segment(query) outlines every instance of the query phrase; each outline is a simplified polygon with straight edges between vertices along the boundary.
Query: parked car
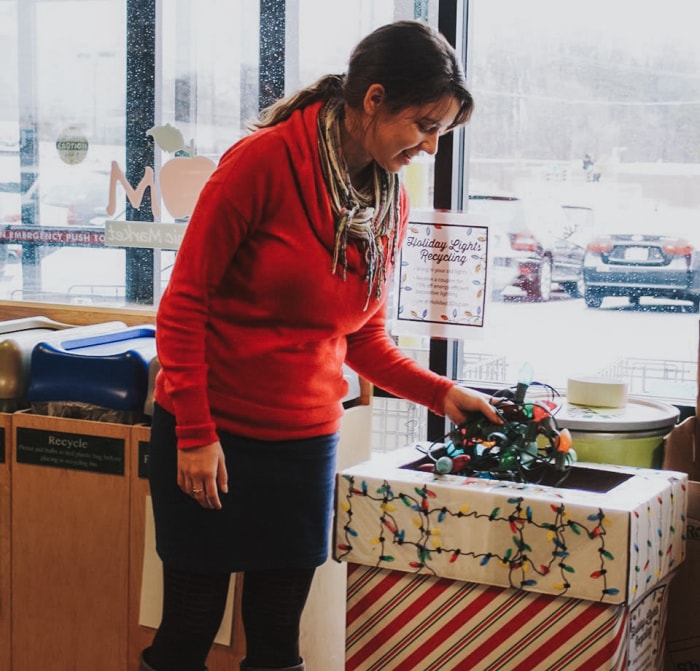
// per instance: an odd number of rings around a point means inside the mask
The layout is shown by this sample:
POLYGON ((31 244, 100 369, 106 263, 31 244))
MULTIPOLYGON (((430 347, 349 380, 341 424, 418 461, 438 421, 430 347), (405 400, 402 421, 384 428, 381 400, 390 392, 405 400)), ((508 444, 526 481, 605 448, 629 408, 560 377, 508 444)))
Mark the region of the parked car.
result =
POLYGON ((489 268, 494 296, 508 298, 522 298, 539 301, 550 301, 553 287, 557 285, 573 297, 580 297, 582 289, 582 268, 586 239, 581 233, 584 226, 580 223, 587 218, 574 216, 593 212, 588 208, 572 208, 568 215, 567 209, 551 201, 527 200, 511 196, 469 195, 469 212, 485 215, 485 223, 489 228, 489 268))
POLYGON ((656 219, 652 223, 635 220, 633 225, 626 224, 630 230, 609 233, 595 238, 587 246, 583 268, 585 304, 593 308, 600 307, 605 297, 615 296, 628 298, 631 303, 638 304, 641 297, 649 297, 690 301, 695 311, 700 310, 700 250, 695 242, 691 240, 693 226, 679 222, 656 219))
POLYGON ((100 172, 87 172, 62 183, 40 184, 40 225, 45 226, 72 227, 84 227, 104 225, 109 197, 109 174, 100 172))

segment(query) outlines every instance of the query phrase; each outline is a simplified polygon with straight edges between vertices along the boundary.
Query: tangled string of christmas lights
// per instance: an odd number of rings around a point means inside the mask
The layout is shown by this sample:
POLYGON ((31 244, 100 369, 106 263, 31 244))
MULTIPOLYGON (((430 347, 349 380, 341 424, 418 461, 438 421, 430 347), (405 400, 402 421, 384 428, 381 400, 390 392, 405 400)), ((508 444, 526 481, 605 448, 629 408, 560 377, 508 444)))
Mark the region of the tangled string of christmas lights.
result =
POLYGON ((450 563, 473 559, 483 568, 492 561, 497 562, 507 570, 510 587, 531 588, 536 587, 539 579, 558 571, 561 579, 551 585, 562 596, 572 588, 568 578, 578 572, 570 556, 569 540, 570 536, 586 538, 598 545, 599 566, 588 577, 600 581, 601 599, 617 595, 620 588, 609 585, 607 576, 611 564, 616 559, 606 547, 607 526, 611 523, 602 509, 591 511, 584 519, 574 519, 563 503, 550 505, 545 510, 552 516, 537 518, 522 495, 507 498, 508 509, 496 507, 488 512, 473 510, 451 510, 434 502, 436 494, 427 486, 395 492, 387 480, 375 491, 370 491, 365 480, 358 481, 353 476, 345 475, 346 487, 344 509, 348 520, 343 524, 344 540, 336 544, 336 558, 340 560, 351 553, 359 535, 353 524, 353 498, 367 499, 378 503, 377 535, 368 542, 380 548, 376 565, 389 567, 396 561, 395 553, 411 548, 415 551, 415 559, 407 563, 409 568, 418 572, 427 572, 437 575, 431 564, 439 555, 447 555, 450 563), (468 521, 487 520, 498 527, 506 523, 510 531, 510 541, 501 552, 475 552, 467 548, 448 546, 440 541, 441 534, 433 533, 449 518, 468 521), (551 544, 550 558, 538 564, 533 559, 533 530, 547 530, 551 544), (403 506, 418 514, 417 524, 405 525, 399 519, 403 506))
POLYGON ((495 424, 483 415, 477 415, 444 436, 442 441, 433 442, 427 449, 417 447, 427 457, 426 461, 418 465, 419 469, 436 473, 509 480, 509 481, 539 483, 548 471, 553 470, 560 475, 556 484, 561 484, 568 474, 568 469, 575 460, 570 431, 566 428, 560 429, 554 416, 560 405, 556 401, 557 392, 549 385, 540 385, 547 391, 547 397, 526 402, 525 393, 528 385, 519 382, 517 387, 503 390, 494 395, 496 411, 503 424, 495 424))

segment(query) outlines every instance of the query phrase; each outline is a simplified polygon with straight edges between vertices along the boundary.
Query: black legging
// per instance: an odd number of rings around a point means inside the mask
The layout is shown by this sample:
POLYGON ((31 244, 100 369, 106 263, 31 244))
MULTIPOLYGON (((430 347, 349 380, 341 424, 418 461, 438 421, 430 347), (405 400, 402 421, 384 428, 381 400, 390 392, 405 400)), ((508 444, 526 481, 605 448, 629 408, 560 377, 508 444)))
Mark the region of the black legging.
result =
POLYGON ((297 569, 249 571, 244 574, 242 598, 242 616, 246 638, 246 659, 250 667, 283 668, 297 665, 300 661, 299 646, 299 633, 301 616, 306 602, 315 569, 310 569, 297 569))
MULTIPOLYGON (((146 654, 146 661, 157 671, 203 671, 206 659, 220 625, 225 610, 230 574, 194 574, 163 567, 164 595, 162 620, 151 647, 146 654)), ((242 616, 246 639, 246 661, 252 667, 283 668, 299 664, 299 627, 302 613, 315 571, 311 569, 278 569, 246 572, 243 579, 242 616)))

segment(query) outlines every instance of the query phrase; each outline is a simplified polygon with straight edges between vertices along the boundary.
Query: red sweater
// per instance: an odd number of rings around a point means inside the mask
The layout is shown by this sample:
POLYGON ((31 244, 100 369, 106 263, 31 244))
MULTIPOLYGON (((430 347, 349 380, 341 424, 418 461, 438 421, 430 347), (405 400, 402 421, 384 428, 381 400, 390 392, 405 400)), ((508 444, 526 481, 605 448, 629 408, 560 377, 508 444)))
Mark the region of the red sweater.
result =
MULTIPOLYGON (((390 392, 426 406, 442 415, 445 394, 455 382, 426 370, 401 353, 386 332, 384 302, 372 298, 366 311, 365 263, 356 243, 349 241, 347 277, 331 273, 334 221, 319 162, 316 125, 320 103, 293 114, 288 121, 252 134, 229 149, 201 193, 183 239, 169 283, 158 309, 156 334, 160 372, 156 380, 155 400, 176 416, 179 448, 191 448, 217 441, 216 429, 264 440, 303 438, 337 432, 343 410, 341 401, 348 389, 341 370, 344 361, 363 377, 390 392)), ((405 232, 408 209, 406 195, 402 189, 400 240, 405 232)))

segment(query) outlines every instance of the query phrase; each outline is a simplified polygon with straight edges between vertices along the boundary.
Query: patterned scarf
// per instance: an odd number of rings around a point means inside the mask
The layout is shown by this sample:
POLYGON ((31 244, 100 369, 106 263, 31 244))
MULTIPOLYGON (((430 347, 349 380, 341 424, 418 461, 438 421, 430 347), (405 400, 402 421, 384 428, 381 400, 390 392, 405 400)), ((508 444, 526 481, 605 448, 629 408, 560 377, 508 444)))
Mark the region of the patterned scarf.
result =
POLYGON ((318 119, 318 133, 321 164, 335 218, 335 240, 331 272, 336 273, 338 264, 342 265, 344 281, 347 273, 347 244, 349 238, 359 241, 363 247, 367 270, 364 278, 368 284, 367 297, 364 309, 368 307, 373 292, 377 300, 381 298, 386 276, 385 250, 389 241, 391 245, 391 262, 395 257, 397 238, 396 231, 399 220, 399 179, 397 174, 387 172, 373 162, 373 176, 366 188, 360 192, 352 185, 342 153, 340 125, 342 121, 344 108, 341 101, 331 101, 321 109, 318 119))

